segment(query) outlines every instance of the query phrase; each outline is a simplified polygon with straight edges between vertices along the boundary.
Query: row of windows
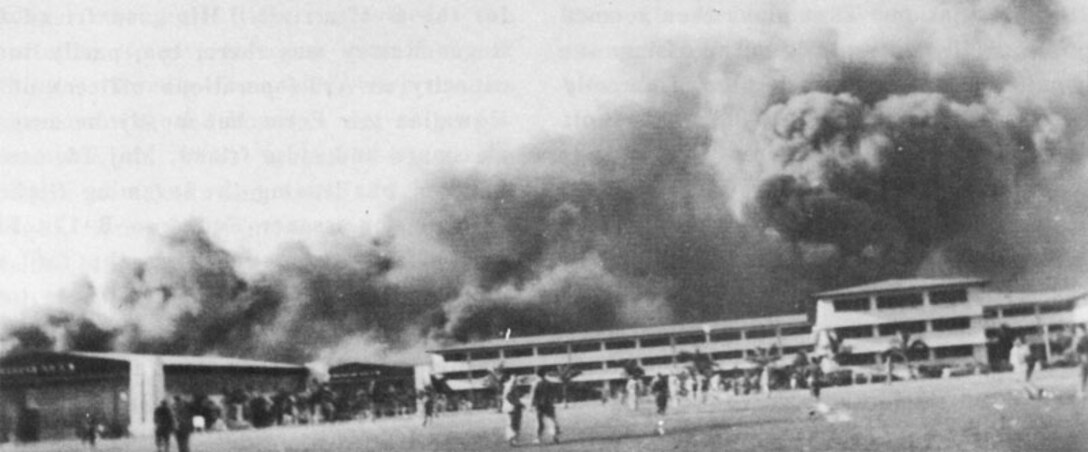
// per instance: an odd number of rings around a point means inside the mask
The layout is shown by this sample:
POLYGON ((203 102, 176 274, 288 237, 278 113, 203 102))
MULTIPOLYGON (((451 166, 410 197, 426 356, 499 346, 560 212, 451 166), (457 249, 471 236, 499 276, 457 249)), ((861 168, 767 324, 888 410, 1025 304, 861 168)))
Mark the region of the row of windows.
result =
MULTIPOLYGON (((601 341, 538 346, 536 351, 536 355, 547 355, 568 354, 568 344, 572 353, 597 352, 603 350, 620 350, 637 348, 665 347, 673 345, 686 345, 707 343, 708 335, 701 333, 676 336, 661 336, 637 339, 620 339, 602 342, 601 341)), ((779 336, 810 335, 811 325, 798 325, 780 328, 765 328, 746 330, 726 330, 711 332, 708 339, 712 342, 738 341, 743 338, 752 339, 772 338, 779 336)), ((474 351, 470 354, 466 352, 455 352, 443 354, 445 361, 450 362, 473 360, 490 360, 499 358, 499 350, 488 350, 474 351)), ((508 358, 528 357, 534 355, 532 347, 503 349, 503 357, 508 358)))
MULTIPOLYGON (((970 345, 959 345, 955 346, 938 347, 931 349, 933 358, 938 359, 972 357, 974 354, 974 346, 970 345)), ((843 365, 864 365, 877 364, 881 362, 877 353, 858 353, 856 354, 846 354, 839 357, 839 363, 843 365)), ((916 351, 910 354, 909 359, 914 360, 925 360, 929 358, 929 353, 925 351, 916 351)))
MULTIPOLYGON (((584 362, 572 363, 571 368, 581 371, 619 368, 623 368, 629 360, 612 360, 610 361, 584 362)), ((641 357, 638 361, 640 366, 670 365, 678 362, 674 356, 641 357)), ((742 359, 749 354, 742 350, 733 350, 710 353, 712 359, 716 361, 742 359)), ((482 378, 487 375, 487 371, 481 370, 474 371, 456 372, 445 373, 446 377, 451 379, 482 378)), ((789 356, 798 352, 803 352, 807 353, 812 351, 812 346, 801 346, 797 347, 785 347, 782 351, 783 356, 789 356)), ((507 371, 516 375, 533 373, 533 367, 508 368, 507 371)), ((553 365, 549 366, 542 366, 539 368, 546 371, 557 369, 559 366, 553 365)))
MULTIPOLYGON (((907 293, 880 296, 876 297, 876 309, 893 309, 917 307, 924 304, 924 298, 922 293, 907 293)), ((966 289, 950 289, 929 292, 930 304, 943 304, 962 303, 968 301, 966 289)), ((866 297, 858 297, 834 300, 832 302, 835 311, 867 311, 871 309, 870 298, 866 297)))
POLYGON ((1074 304, 1071 300, 1062 302, 1050 303, 1045 304, 1017 306, 1002 308, 995 307, 985 308, 983 312, 984 318, 1013 317, 1035 315, 1037 306, 1039 314, 1044 314, 1062 312, 1069 312, 1073 310, 1074 304))
MULTIPOLYGON (((914 321, 910 322, 902 322, 888 323, 876 325, 875 335, 873 325, 866 325, 838 328, 836 332, 840 339, 873 337, 877 335, 882 336, 892 336, 902 332, 913 334, 927 331, 926 321, 914 321)), ((954 317, 950 318, 936 319, 929 321, 932 331, 948 331, 969 329, 971 325, 970 317, 954 317)))
MULTIPOLYGON (((1042 331, 1040 326, 1035 325, 1033 326, 1026 326, 1010 328, 1011 333, 1013 337, 1022 336, 1028 336, 1040 334, 1042 331)), ((1049 333, 1056 334, 1066 331, 1067 325, 1065 324, 1052 324, 1046 326, 1049 333)), ((987 338, 995 339, 1001 336, 1001 330, 998 328, 988 328, 985 332, 987 338)))

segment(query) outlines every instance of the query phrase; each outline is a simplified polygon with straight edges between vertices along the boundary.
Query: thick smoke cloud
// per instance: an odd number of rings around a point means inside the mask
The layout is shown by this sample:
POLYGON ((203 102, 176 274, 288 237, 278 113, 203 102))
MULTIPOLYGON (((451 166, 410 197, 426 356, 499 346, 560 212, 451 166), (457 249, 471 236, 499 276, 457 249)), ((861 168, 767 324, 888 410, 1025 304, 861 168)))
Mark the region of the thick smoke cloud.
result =
POLYGON ((439 174, 390 217, 390 231, 375 237, 337 237, 326 250, 288 244, 258 272, 243 275, 234 256, 194 222, 167 235, 156 254, 122 263, 101 290, 87 283, 78 287, 40 323, 9 331, 7 343, 23 348, 109 349, 157 353, 216 354, 284 360, 418 360, 424 349, 439 343, 491 339, 507 331, 524 335, 794 313, 809 292, 892 277, 975 276, 994 278, 996 286, 1023 290, 1084 285, 1088 205, 1085 199, 1085 77, 1036 68, 1060 68, 1082 59, 1069 52, 1076 14, 1058 2, 984 2, 840 5, 844 11, 811 10, 803 1, 791 4, 759 40, 727 39, 667 44, 671 60, 647 62, 648 91, 643 101, 604 112, 577 133, 539 139, 471 172, 439 174))

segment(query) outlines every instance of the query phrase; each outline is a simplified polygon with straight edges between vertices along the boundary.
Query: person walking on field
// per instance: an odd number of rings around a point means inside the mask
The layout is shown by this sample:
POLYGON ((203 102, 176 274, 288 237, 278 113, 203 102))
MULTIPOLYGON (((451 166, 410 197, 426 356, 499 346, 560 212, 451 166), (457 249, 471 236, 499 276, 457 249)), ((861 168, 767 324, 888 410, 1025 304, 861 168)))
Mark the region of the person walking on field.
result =
POLYGON ((428 384, 424 389, 422 394, 423 402, 423 419, 422 426, 426 427, 429 423, 433 422, 433 418, 435 417, 435 402, 436 396, 434 388, 428 384))
POLYGON ((178 448, 178 452, 189 452, 189 442, 190 436, 194 429, 193 418, 194 414, 190 404, 179 396, 175 396, 175 408, 176 426, 175 437, 177 441, 178 448))
POLYGON ((153 413, 153 418, 155 426, 155 438, 156 450, 159 452, 169 452, 170 448, 171 435, 175 429, 175 417, 167 400, 163 400, 153 413))
POLYGON ((507 414, 509 420, 506 431, 506 439, 511 446, 517 446, 524 406, 521 401, 519 391, 517 387, 517 378, 507 374, 504 378, 502 398, 502 411, 507 414))
POLYGON ((1034 368, 1034 361, 1030 347, 1026 342, 1023 337, 1017 337, 1010 351, 1009 359, 1013 369, 1014 378, 1021 384, 1029 399, 1034 399, 1048 395, 1045 391, 1035 386, 1031 381, 1034 368))
POLYGON ((530 400, 535 410, 538 425, 536 443, 540 443, 543 439, 546 429, 546 420, 549 420, 553 428, 552 439, 554 443, 560 443, 560 428, 557 420, 555 408, 555 401, 557 397, 557 387, 558 385, 548 380, 545 370, 538 371, 538 378, 532 387, 530 400))
POLYGON ((1083 325, 1077 325, 1075 328, 1075 334, 1073 344, 1073 350, 1076 354, 1077 361, 1080 372, 1079 374, 1080 378, 1077 388, 1077 398, 1084 398, 1085 394, 1086 386, 1088 386, 1088 333, 1083 325))
POLYGON ((657 408, 657 413, 659 417, 657 424, 657 435, 665 435, 664 422, 664 417, 669 402, 670 390, 669 378, 663 374, 659 373, 655 378, 651 384, 651 391, 654 395, 657 408))

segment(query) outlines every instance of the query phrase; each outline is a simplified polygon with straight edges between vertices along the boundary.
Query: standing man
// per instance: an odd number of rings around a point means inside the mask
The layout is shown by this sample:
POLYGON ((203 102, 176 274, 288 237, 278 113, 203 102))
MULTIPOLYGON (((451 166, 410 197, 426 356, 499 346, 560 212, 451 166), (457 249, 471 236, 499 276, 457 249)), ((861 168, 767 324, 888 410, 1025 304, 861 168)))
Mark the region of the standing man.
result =
POLYGON ((1022 337, 1017 337, 1010 351, 1009 359, 1013 369, 1014 378, 1021 383, 1022 387, 1026 392, 1029 399, 1035 399, 1044 395, 1044 391, 1038 388, 1031 383, 1031 379, 1034 368, 1034 361, 1030 347, 1022 337))
POLYGON ((557 445, 560 441, 560 429, 557 419, 555 408, 555 401, 557 397, 557 384, 547 380, 546 371, 540 370, 538 373, 538 379, 534 384, 531 393, 531 402, 535 410, 538 423, 537 436, 536 443, 540 443, 543 439, 546 428, 546 419, 550 419, 553 428, 552 439, 557 445))
POLYGON ((1080 378, 1077 390, 1077 398, 1084 398, 1086 386, 1088 386, 1088 332, 1086 332, 1084 325, 1078 325, 1074 328, 1075 334, 1073 343, 1073 347, 1078 362, 1080 373, 1080 378))
POLYGON ((159 452, 169 452, 170 448, 171 435, 175 429, 175 420, 174 415, 166 399, 165 398, 153 412, 153 418, 155 426, 155 438, 156 450, 159 452))
POLYGON ((660 373, 655 378, 651 384, 651 391, 654 395, 657 408, 657 413, 659 417, 657 424, 657 435, 664 435, 665 431, 664 426, 664 417, 669 402, 670 390, 669 378, 660 373))
POLYGON ((84 418, 81 423, 80 432, 81 442, 87 444, 93 450, 96 446, 96 442, 98 435, 98 423, 93 414, 89 412, 84 415, 84 418))
POLYGON ((193 420, 194 413, 189 403, 179 396, 175 396, 175 406, 177 427, 175 433, 178 446, 178 452, 189 452, 189 438, 194 429, 193 420))
POLYGON ((423 421, 422 426, 425 427, 433 420, 434 416, 436 395, 434 388, 430 385, 426 385, 422 392, 423 406, 423 421))
POLYGON ((517 378, 512 375, 507 374, 503 376, 502 411, 507 414, 509 422, 506 431, 506 439, 511 446, 517 446, 524 406, 521 401, 519 391, 517 387, 517 378))
POLYGON ((631 408, 637 411, 639 407, 640 379, 634 376, 628 376, 625 389, 625 398, 629 398, 631 408))

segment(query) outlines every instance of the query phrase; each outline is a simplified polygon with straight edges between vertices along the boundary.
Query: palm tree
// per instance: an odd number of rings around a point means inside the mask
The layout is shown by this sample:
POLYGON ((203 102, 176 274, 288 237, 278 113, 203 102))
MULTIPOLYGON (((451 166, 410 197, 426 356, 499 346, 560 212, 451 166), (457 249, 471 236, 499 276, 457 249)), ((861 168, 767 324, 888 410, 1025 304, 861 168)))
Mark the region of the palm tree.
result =
POLYGON ((623 363, 623 367, 624 371, 629 377, 634 378, 640 378, 645 375, 644 369, 639 366, 637 361, 632 359, 633 360, 628 360, 623 363))
POLYGON ((689 362, 688 370, 693 376, 697 374, 709 378, 715 371, 717 364, 713 361, 709 355, 702 353, 698 350, 694 352, 682 352, 678 354, 677 361, 682 363, 689 362))
POLYGON ((564 408, 569 407, 568 386, 573 380, 575 378, 583 372, 577 369, 572 364, 568 363, 558 367, 557 371, 559 380, 560 380, 562 387, 562 393, 564 401, 564 408))
POLYGON ((773 345, 769 347, 758 347, 750 351, 746 359, 756 365, 760 373, 760 387, 762 392, 769 397, 770 393, 770 373, 773 364, 781 359, 781 351, 777 346, 773 345))
POLYGON ((914 355, 928 352, 928 346, 920 339, 912 339, 910 333, 901 330, 892 338, 889 348, 880 355, 885 358, 887 378, 887 384, 891 384, 895 358, 900 358, 907 366, 909 376, 913 379, 915 375, 913 367, 910 363, 914 355))

